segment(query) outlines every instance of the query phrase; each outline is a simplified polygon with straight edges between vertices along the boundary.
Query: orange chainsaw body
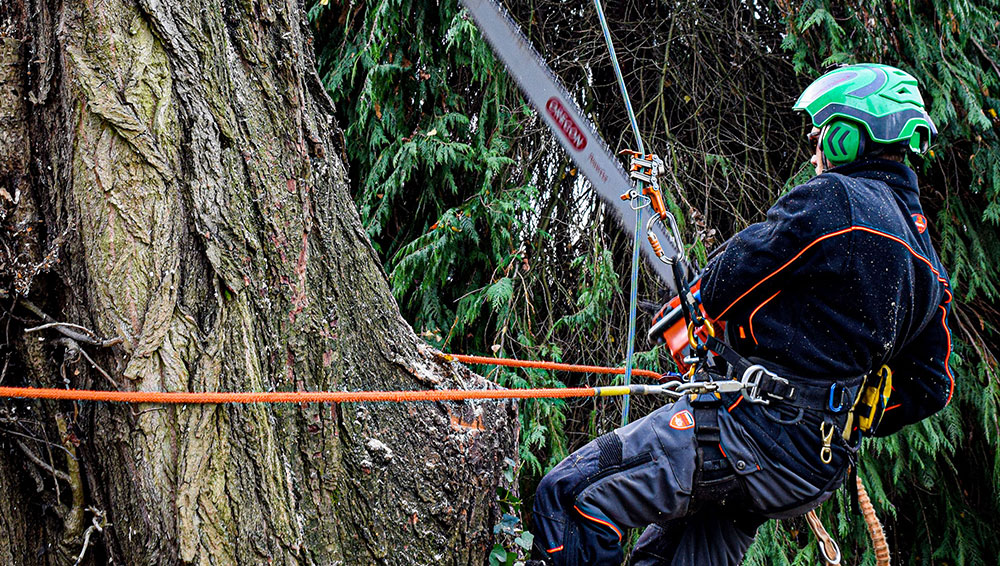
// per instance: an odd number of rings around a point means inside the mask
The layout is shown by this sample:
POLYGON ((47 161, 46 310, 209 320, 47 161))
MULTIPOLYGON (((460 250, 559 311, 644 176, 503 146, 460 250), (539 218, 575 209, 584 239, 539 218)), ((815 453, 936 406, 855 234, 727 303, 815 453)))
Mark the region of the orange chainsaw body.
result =
MULTIPOLYGON (((667 302, 655 316, 648 337, 655 342, 666 344, 673 359, 681 372, 686 372, 690 366, 683 360, 693 354, 689 337, 687 323, 683 315, 680 296, 675 296, 667 302)), ((703 342, 708 338, 707 326, 702 326, 695 331, 695 335, 703 342)), ((724 332, 724 323, 712 321, 717 333, 724 332)), ((691 293, 699 292, 701 282, 700 277, 691 287, 691 293)), ((702 316, 706 316, 703 306, 699 303, 702 316)))

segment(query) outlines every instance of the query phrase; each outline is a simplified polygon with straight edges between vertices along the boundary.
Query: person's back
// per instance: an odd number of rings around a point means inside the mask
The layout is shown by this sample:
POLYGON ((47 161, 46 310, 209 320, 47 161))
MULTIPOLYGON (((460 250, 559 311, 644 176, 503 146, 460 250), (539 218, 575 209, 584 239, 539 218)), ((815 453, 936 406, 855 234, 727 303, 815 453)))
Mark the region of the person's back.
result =
POLYGON ((710 318, 726 318, 728 342, 744 356, 768 361, 773 371, 823 383, 865 374, 888 363, 900 379, 910 378, 914 356, 937 354, 936 374, 930 376, 925 369, 919 377, 929 379, 942 402, 948 400, 953 383, 934 376, 951 376, 941 364, 948 352, 937 351, 950 343, 944 323, 950 295, 945 272, 930 242, 927 219, 920 208, 916 174, 900 162, 874 158, 855 161, 827 171, 787 194, 769 211, 768 220, 740 232, 707 270, 702 285, 702 300, 710 318), (931 343, 918 339, 926 332, 931 343))

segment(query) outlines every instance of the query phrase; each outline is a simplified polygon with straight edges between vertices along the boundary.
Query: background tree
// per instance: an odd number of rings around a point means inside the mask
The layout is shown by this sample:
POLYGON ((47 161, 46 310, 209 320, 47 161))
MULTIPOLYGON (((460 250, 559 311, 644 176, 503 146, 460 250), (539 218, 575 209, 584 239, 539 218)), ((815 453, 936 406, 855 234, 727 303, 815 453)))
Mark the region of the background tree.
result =
MULTIPOLYGON (((992 533, 999 510, 997 484, 997 377, 993 343, 997 341, 998 163, 996 96, 1000 78, 997 4, 957 0, 857 2, 800 1, 717 2, 625 0, 605 3, 641 128, 649 145, 668 162, 667 188, 696 257, 757 219, 783 191, 810 175, 805 121, 789 109, 804 86, 835 63, 875 61, 899 66, 917 76, 942 135, 926 159, 913 158, 933 235, 958 292, 953 327, 958 385, 955 400, 946 412, 889 440, 870 443, 860 467, 888 529, 896 563, 992 564, 1000 543, 992 533)), ((333 0, 312 6, 320 71, 346 129, 353 192, 365 226, 383 256, 403 311, 427 342, 457 351, 604 364, 622 363, 625 354, 627 277, 631 238, 610 221, 541 123, 532 114, 455 1, 389 0, 367 3, 333 0)), ((507 6, 615 150, 627 147, 632 137, 591 3, 532 0, 507 6)), ((542 473, 576 446, 614 427, 619 418, 616 402, 526 403, 521 413, 522 491, 528 498, 542 473)), ((804 522, 765 525, 746 562, 753 564, 812 563, 816 546, 806 543, 804 522)), ((844 498, 823 508, 845 542, 849 563, 871 563, 861 521, 851 519, 844 498)), ((515 385, 581 384, 576 377, 497 371, 490 376, 515 385)), ((641 362, 654 369, 669 369, 669 361, 647 343, 641 362)), ((647 273, 640 296, 658 302, 661 292, 647 273)))
MULTIPOLYGON (((0 383, 20 385, 155 391, 389 389, 485 386, 484 380, 463 368, 439 361, 399 315, 387 281, 348 195, 342 143, 330 101, 318 81, 304 13, 296 3, 245 3, 128 1, 52 3, 16 0, 0 4, 0 298, 4 304, 0 383)), ((93 564, 480 564, 492 541, 496 487, 514 445, 514 406, 500 403, 450 403, 401 405, 136 407, 89 403, 7 402, 0 404, 0 562, 7 564, 93 564)))

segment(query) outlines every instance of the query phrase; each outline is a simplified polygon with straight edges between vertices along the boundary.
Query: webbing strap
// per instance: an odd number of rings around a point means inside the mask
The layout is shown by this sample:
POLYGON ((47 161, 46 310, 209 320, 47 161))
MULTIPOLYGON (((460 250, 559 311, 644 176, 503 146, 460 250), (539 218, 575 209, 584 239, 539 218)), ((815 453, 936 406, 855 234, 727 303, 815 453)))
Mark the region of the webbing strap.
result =
POLYGON ((732 377, 737 380, 742 380, 749 391, 744 390, 744 397, 751 401, 767 403, 774 401, 794 407, 806 409, 822 410, 832 413, 843 413, 849 410, 865 376, 858 376, 839 379, 827 385, 814 385, 800 378, 780 376, 745 358, 724 342, 713 336, 709 336, 705 343, 707 348, 722 357, 731 367, 732 377), (754 383, 748 383, 748 377, 754 379, 754 383))
POLYGON ((718 418, 721 402, 713 395, 701 395, 690 403, 694 411, 695 427, 694 433, 697 445, 697 467, 692 495, 695 499, 703 501, 721 501, 737 487, 736 474, 721 449, 721 432, 718 418))

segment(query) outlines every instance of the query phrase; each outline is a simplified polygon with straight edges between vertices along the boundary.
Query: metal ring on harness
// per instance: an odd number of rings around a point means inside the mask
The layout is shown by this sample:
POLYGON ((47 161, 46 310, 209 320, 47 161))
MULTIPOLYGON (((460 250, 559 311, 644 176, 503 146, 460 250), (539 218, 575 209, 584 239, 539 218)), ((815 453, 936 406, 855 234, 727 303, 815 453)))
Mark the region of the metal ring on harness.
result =
MULTIPOLYGON (((693 321, 688 324, 688 337, 691 348, 697 350, 700 344, 695 334, 695 321, 693 321)), ((707 319, 702 319, 702 323, 700 326, 704 327, 710 337, 715 337, 715 329, 713 324, 707 319)))
POLYGON ((747 368, 742 377, 741 382, 743 386, 742 394, 749 402, 757 404, 766 405, 770 405, 770 400, 763 397, 762 387, 764 384, 765 380, 775 380, 786 385, 790 384, 787 380, 768 370, 762 365, 756 364, 747 368))

